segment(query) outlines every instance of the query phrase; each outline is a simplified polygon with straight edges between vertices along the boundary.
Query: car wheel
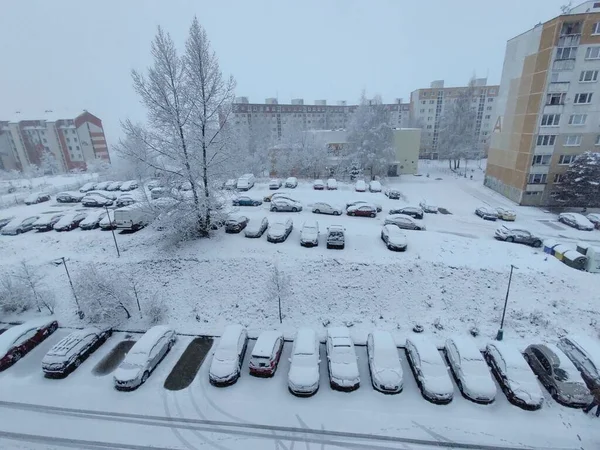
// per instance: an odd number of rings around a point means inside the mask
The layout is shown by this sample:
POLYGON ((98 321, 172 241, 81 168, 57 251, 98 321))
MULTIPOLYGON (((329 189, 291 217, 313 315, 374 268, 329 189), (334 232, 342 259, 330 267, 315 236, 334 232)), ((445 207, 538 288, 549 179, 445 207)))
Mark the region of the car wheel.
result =
POLYGON ((353 212, 349 212, 348 215, 353 216, 355 216, 355 213, 353 212))
POLYGON ((508 237, 504 240, 507 242, 514 242, 514 238, 511 236, 508 237))
POLYGON ((270 210, 271 212, 275 212, 278 210, 274 207, 271 207, 270 210))
POLYGON ((320 210, 318 209, 316 209, 312 212, 319 214, 320 214, 320 210))
POLYGON ((168 348, 169 352, 172 348, 174 344, 174 341, 172 340, 170 340, 168 346, 168 348))
POLYGON ((463 386, 461 380, 457 380, 457 385, 460 391, 463 392, 463 386))
POLYGON ((292 208, 292 212, 297 212, 298 211, 297 208, 293 207, 295 208, 292 208))
POLYGON ((74 361, 73 368, 74 366, 74 369, 80 366, 81 362, 81 360, 82 359, 78 358, 74 361))
POLYGON ((338 211, 334 211, 333 214, 334 215, 338 216, 339 215, 342 213, 338 211))
POLYGON ((538 248, 542 246, 542 242, 538 240, 536 242, 535 240, 533 244, 532 245, 533 247, 538 248))
POLYGON ((13 353, 13 357, 12 360, 13 364, 20 360, 22 357, 22 356, 21 352, 17 351, 18 352, 13 353))
POLYGON ((53 333, 58 327, 59 326, 55 323, 53 323, 50 327, 49 329, 50 333, 53 333))
POLYGON ((370 216, 371 218, 375 218, 376 216, 376 214, 375 213, 371 213, 370 216))
POLYGON ((555 387, 554 386, 550 386, 548 389, 548 390, 550 394, 553 398, 556 398, 557 394, 557 391, 555 387))
POLYGON ((16 233, 17 235, 22 233, 22 230, 18 229, 17 228, 16 233))
POLYGON ((141 382, 142 384, 146 382, 149 376, 149 372, 147 371, 145 371, 142 377, 141 382))

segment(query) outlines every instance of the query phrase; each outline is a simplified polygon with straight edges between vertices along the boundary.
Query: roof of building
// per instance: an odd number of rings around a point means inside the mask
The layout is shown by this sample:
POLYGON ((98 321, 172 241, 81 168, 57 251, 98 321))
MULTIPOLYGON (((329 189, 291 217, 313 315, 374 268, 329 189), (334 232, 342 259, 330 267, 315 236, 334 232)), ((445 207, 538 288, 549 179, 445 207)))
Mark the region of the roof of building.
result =
POLYGON ((20 110, 0 113, 0 121, 18 122, 23 121, 30 121, 43 120, 52 122, 60 120, 72 120, 79 116, 87 111, 83 109, 79 110, 73 109, 61 108, 59 109, 33 110, 20 110))

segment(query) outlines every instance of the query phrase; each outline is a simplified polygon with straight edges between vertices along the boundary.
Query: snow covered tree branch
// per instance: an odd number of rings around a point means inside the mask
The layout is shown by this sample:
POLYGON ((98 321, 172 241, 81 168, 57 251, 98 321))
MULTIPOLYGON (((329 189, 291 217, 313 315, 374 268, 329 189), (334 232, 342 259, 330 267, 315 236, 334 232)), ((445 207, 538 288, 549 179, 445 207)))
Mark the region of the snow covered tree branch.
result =
POLYGON ((560 176, 560 183, 556 184, 556 188, 553 194, 553 198, 554 202, 567 206, 576 207, 600 207, 600 153, 590 152, 585 152, 577 157, 570 165, 566 172, 560 176))

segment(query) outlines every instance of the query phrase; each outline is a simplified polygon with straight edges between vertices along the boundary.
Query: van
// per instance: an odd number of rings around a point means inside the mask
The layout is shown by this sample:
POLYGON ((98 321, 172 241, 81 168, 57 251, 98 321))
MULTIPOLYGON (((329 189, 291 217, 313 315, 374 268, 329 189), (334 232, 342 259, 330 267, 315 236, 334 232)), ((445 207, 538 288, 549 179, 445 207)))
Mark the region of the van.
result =
POLYGON ((135 231, 145 227, 151 220, 151 213, 140 206, 142 205, 134 204, 129 206, 117 209, 114 212, 114 222, 117 229, 135 231))
POLYGON ((237 189, 239 190, 246 191, 250 189, 254 186, 255 182, 255 178, 253 174, 244 174, 238 179, 237 184, 237 189))

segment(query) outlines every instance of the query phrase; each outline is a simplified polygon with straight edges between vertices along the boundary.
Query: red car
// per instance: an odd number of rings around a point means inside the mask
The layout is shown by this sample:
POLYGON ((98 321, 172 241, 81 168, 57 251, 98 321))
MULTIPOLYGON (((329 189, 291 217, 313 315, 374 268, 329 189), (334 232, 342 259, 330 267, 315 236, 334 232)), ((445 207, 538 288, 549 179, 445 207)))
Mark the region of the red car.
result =
POLYGON ((58 322, 53 318, 44 318, 34 319, 22 324, 10 328, 0 335, 0 370, 4 370, 15 363, 44 340, 58 328, 58 322))
POLYGON ((358 204, 353 206, 348 207, 347 212, 348 216, 362 216, 374 218, 377 214, 377 209, 374 205, 362 204, 358 204))
POLYGON ((281 355, 284 341, 282 333, 277 331, 264 331, 259 336, 253 348, 249 364, 249 370, 250 374, 255 376, 270 377, 274 375, 278 365, 281 355))

